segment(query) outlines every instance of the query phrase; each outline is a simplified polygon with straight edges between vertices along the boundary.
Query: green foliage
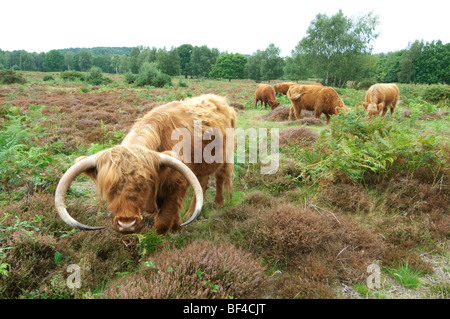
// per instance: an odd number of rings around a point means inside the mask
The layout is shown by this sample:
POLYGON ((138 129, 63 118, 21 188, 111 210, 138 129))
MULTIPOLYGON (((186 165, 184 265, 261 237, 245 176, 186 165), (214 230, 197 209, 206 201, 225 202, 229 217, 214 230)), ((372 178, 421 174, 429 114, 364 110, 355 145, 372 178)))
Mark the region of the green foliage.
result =
POLYGON ((212 67, 216 62, 216 60, 219 55, 219 51, 214 48, 211 49, 206 46, 199 47, 195 46, 192 50, 192 53, 190 59, 189 68, 192 76, 199 77, 206 77, 210 74, 212 67))
POLYGON ((299 42, 294 51, 293 56, 300 54, 305 56, 309 66, 315 75, 320 77, 326 85, 339 86, 344 86, 348 80, 361 78, 361 74, 366 70, 370 56, 370 52, 372 48, 372 42, 376 39, 378 35, 375 30, 379 22, 377 16, 374 16, 370 13, 357 19, 351 19, 346 17, 341 10, 338 13, 330 17, 324 14, 318 14, 307 29, 307 36, 299 42))
POLYGON ((409 289, 413 289, 417 288, 420 283, 420 275, 423 273, 420 271, 411 269, 408 265, 408 262, 404 263, 406 264, 400 265, 396 268, 392 269, 385 269, 388 274, 392 277, 400 282, 405 288, 409 289))
POLYGON ((303 168, 303 178, 308 178, 315 182, 334 182, 340 179, 348 178, 357 182, 364 182, 366 174, 370 172, 374 173, 380 178, 396 172, 405 172, 413 173, 418 167, 428 167, 436 175, 445 164, 446 151, 440 147, 439 139, 433 135, 421 136, 402 125, 397 124, 384 118, 363 119, 353 112, 334 117, 331 126, 331 132, 323 131, 318 140, 312 148, 298 154, 299 166, 303 168))
POLYGON ((64 66, 64 55, 61 54, 59 50, 52 50, 46 54, 44 59, 43 62, 43 67, 45 71, 51 72, 55 72, 63 70, 64 66))
POLYGON ((264 51, 258 50, 251 56, 248 59, 248 61, 245 67, 245 73, 247 77, 254 80, 258 82, 262 80, 264 81, 268 81, 280 78, 284 75, 283 74, 284 60, 279 56, 281 50, 273 45, 275 44, 270 44, 264 51))
POLYGON ((54 80, 53 76, 47 74, 43 76, 42 80, 45 81, 54 81, 55 79, 54 80))
POLYGON ((150 255, 153 254, 160 249, 161 249, 165 239, 163 235, 157 235, 156 232, 149 232, 142 235, 139 235, 139 255, 143 257, 150 254, 150 255))
POLYGON ((448 86, 440 85, 431 85, 433 86, 428 86, 425 90, 422 96, 425 100, 431 103, 437 103, 442 102, 446 104, 446 106, 448 106, 450 99, 450 89, 448 86))
POLYGON ((436 42, 434 40, 430 43, 426 43, 421 54, 417 58, 414 65, 416 71, 415 82, 418 83, 426 83, 430 84, 441 83, 450 83, 450 43, 444 44, 440 40, 436 42))
POLYGON ((10 84, 17 83, 22 84, 26 83, 26 79, 16 73, 15 71, 11 70, 0 70, 0 84, 10 84))
POLYGON ((244 56, 238 53, 233 54, 223 54, 218 57, 216 62, 212 68, 210 75, 211 77, 227 79, 231 80, 232 79, 242 79, 244 75, 244 70, 247 60, 244 56))
POLYGON ((60 78, 65 81, 71 81, 82 80, 84 79, 83 74, 83 73, 76 71, 65 71, 60 73, 60 78))
POLYGON ((112 82, 113 81, 109 78, 105 77, 104 78, 102 70, 98 67, 92 67, 89 71, 89 72, 85 78, 85 82, 94 85, 108 84, 112 82))
POLYGON ((145 86, 153 86, 158 87, 171 86, 172 84, 170 76, 160 71, 157 67, 156 63, 151 63, 145 62, 140 69, 138 74, 134 82, 136 86, 140 87, 145 86))
POLYGON ((27 128, 26 123, 42 116, 40 106, 30 105, 30 117, 15 115, 15 110, 12 108, 6 110, 8 120, 2 123, 0 133, 0 187, 3 192, 8 192, 11 186, 16 186, 25 185, 32 188, 53 186, 56 182, 56 177, 53 171, 55 168, 50 165, 53 160, 51 153, 48 149, 39 147, 36 144, 39 138, 43 137, 44 135, 38 125, 27 128))

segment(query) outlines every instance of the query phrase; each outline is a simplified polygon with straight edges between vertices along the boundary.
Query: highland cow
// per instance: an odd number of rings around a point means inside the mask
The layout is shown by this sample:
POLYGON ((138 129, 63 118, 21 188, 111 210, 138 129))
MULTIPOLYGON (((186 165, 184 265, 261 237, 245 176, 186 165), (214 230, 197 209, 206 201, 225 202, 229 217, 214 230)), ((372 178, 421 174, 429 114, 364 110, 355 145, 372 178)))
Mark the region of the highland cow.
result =
POLYGON ((295 85, 297 83, 291 82, 286 82, 282 83, 278 83, 273 86, 276 92, 280 94, 281 95, 286 95, 288 90, 291 85, 295 85))
POLYGON ((397 104, 399 96, 399 88, 394 84, 374 84, 368 89, 363 106, 367 113, 368 117, 381 115, 383 117, 389 109, 392 116, 397 104))
POLYGON ((261 106, 262 106, 264 102, 264 107, 266 108, 268 103, 272 110, 273 110, 281 103, 277 101, 276 100, 276 94, 275 89, 271 86, 267 84, 258 84, 256 88, 255 95, 255 106, 257 106, 258 102, 261 102, 261 106))
POLYGON ((302 109, 313 111, 315 118, 320 118, 321 113, 325 114, 327 120, 327 124, 330 124, 330 115, 338 115, 340 111, 346 111, 350 110, 346 107, 336 91, 332 88, 318 85, 294 85, 289 88, 287 95, 291 102, 291 106, 289 116, 289 120, 292 120, 293 113, 299 121, 301 118, 301 113, 302 109))
MULTIPOLYGON (((225 160, 226 154, 226 128, 235 128, 236 118, 235 111, 227 103, 225 98, 213 95, 206 95, 182 101, 176 101, 154 108, 135 123, 121 144, 88 157, 82 157, 64 174, 59 183, 55 195, 55 202, 58 214, 70 226, 81 229, 94 230, 100 228, 86 226, 73 219, 68 213, 65 206, 65 193, 75 177, 83 173, 95 180, 99 196, 107 201, 108 208, 113 214, 112 227, 120 233, 131 233, 139 231, 143 226, 143 215, 153 215, 157 233, 165 235, 169 230, 176 231, 194 220, 202 209, 203 197, 210 175, 214 173, 216 190, 215 199, 216 208, 223 206, 224 198, 223 194, 224 188, 231 194, 233 163, 225 160), (209 129, 214 129, 215 138, 222 141, 223 149, 215 150, 218 155, 223 156, 222 160, 212 162, 196 160, 194 146, 189 158, 181 161, 175 158, 178 154, 173 153, 174 146, 180 142, 172 139, 173 132, 179 128, 187 129, 194 136, 194 122, 202 124, 202 136, 209 129), (183 224, 179 213, 189 184, 194 188, 194 197, 186 215, 192 217, 183 224)), ((202 139, 201 150, 210 144, 206 140, 202 139)))

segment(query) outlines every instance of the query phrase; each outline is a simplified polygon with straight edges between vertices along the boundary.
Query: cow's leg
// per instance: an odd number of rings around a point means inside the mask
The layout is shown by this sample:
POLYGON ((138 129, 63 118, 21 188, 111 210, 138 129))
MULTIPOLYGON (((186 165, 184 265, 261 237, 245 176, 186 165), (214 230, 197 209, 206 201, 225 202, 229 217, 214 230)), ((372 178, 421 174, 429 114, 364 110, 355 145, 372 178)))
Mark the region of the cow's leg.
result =
POLYGON ((291 107, 289 109, 289 116, 288 120, 291 121, 292 119, 293 114, 294 112, 292 104, 291 107))
POLYGON ((301 109, 302 111, 301 105, 297 104, 293 104, 292 106, 296 119, 299 120, 301 119, 301 109))
POLYGON ((392 117, 395 110, 397 102, 398 101, 394 101, 391 103, 390 110, 391 115, 392 117))
MULTIPOLYGON (((322 115, 322 110, 321 103, 316 103, 315 107, 314 108, 314 117, 318 119, 320 119, 321 113, 322 115)), ((329 122, 330 116, 328 114, 324 113, 327 119, 327 124, 329 124, 329 122)))
POLYGON ((386 102, 383 102, 378 105, 382 105, 380 106, 382 107, 378 108, 382 110, 382 112, 381 116, 384 117, 387 111, 387 107, 385 103, 386 102))
POLYGON ((224 197, 223 192, 225 186, 225 189, 228 194, 229 199, 231 199, 232 193, 232 181, 233 167, 233 163, 224 163, 215 173, 215 182, 216 190, 214 206, 216 208, 222 208, 224 205, 224 197))
POLYGON ((180 230, 182 222, 179 212, 182 205, 183 201, 186 191, 186 187, 178 187, 180 188, 174 189, 173 193, 167 195, 164 200, 155 217, 154 224, 158 235, 166 235, 169 230, 171 230, 175 232, 180 230))
MULTIPOLYGON (((194 194, 191 202, 187 212, 184 215, 185 218, 190 218, 192 215, 195 209, 196 202, 196 198, 195 194, 194 194)), ((204 175, 206 176, 199 176, 198 178, 199 182, 202 187, 203 193, 205 195, 206 190, 209 180, 209 175, 204 175)))

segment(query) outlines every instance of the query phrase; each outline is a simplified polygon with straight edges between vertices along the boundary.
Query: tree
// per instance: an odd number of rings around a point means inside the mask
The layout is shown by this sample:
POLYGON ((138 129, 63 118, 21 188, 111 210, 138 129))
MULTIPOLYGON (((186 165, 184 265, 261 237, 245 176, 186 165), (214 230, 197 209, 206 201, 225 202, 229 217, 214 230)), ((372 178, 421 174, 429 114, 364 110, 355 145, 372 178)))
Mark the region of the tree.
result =
POLYGON ((261 63, 261 73, 262 79, 268 81, 278 79, 282 77, 283 75, 284 60, 279 55, 281 50, 272 43, 265 49, 264 53, 264 57, 261 63))
POLYGON ((250 56, 247 61, 244 72, 245 72, 247 78, 252 79, 257 82, 260 82, 262 78, 261 71, 261 64, 265 56, 264 52, 260 50, 258 50, 250 56))
POLYGON ((73 65, 73 61, 75 54, 75 53, 71 51, 68 51, 64 53, 64 57, 65 65, 67 70, 71 70, 71 68, 73 65))
POLYGON ((51 72, 61 71, 64 70, 64 57, 60 52, 59 50, 51 50, 46 54, 44 59, 43 62, 43 67, 44 71, 51 72))
POLYGON ((36 65, 34 57, 32 54, 24 51, 20 56, 20 66, 21 70, 28 71, 36 71, 36 65))
POLYGON ((81 49, 78 54, 79 58, 79 62, 78 60, 80 70, 84 72, 88 71, 91 69, 92 65, 92 53, 86 49, 81 49))
POLYGON ((416 59, 419 57, 422 52, 423 46, 424 46, 423 42, 416 41, 413 43, 408 45, 407 49, 403 51, 403 53, 400 58, 399 63, 398 82, 408 83, 413 82, 416 72, 414 67, 416 59))
POLYGON ((296 54, 291 57, 287 57, 285 61, 285 65, 283 71, 284 71, 284 75, 287 79, 298 82, 301 79, 306 79, 310 76, 310 72, 307 64, 305 60, 305 56, 301 54, 296 54))
POLYGON ((92 65, 101 69, 103 73, 111 73, 113 72, 111 68, 111 57, 108 55, 99 55, 97 56, 93 56, 92 59, 92 65))
POLYGON ((211 77, 228 79, 230 82, 232 78, 233 79, 239 79, 243 78, 244 74, 244 70, 247 60, 243 55, 238 53, 232 54, 227 53, 225 54, 219 55, 217 59, 215 64, 214 64, 210 73, 211 77))
POLYGON ((192 76, 201 77, 207 77, 211 71, 212 65, 214 65, 219 54, 218 50, 214 48, 210 49, 205 45, 197 48, 197 46, 193 48, 190 61, 190 68, 192 76))
POLYGON ((248 78, 252 79, 258 82, 262 80, 268 81, 280 78, 283 76, 284 59, 279 56, 281 50, 273 44, 270 44, 264 51, 258 50, 251 56, 248 58, 248 62, 245 68, 245 72, 248 78))
POLYGON ((118 74, 119 73, 120 59, 120 55, 116 54, 115 54, 111 57, 110 64, 111 68, 113 69, 114 73, 118 74))
POLYGON ((450 84, 450 42, 444 45, 440 39, 437 42, 433 41, 430 43, 426 43, 421 54, 416 59, 414 67, 416 71, 415 82, 432 84, 437 83, 443 83, 450 84))
POLYGON ((171 76, 175 76, 180 74, 181 70, 180 69, 180 59, 177 52, 176 48, 172 48, 169 52, 164 49, 166 48, 162 49, 159 49, 156 53, 156 63, 158 67, 162 72, 171 76))
POLYGON ((138 74, 139 70, 138 58, 140 53, 140 49, 138 47, 134 47, 131 51, 129 55, 128 64, 129 62, 128 66, 129 70, 134 74, 138 74))
POLYGON ((177 48, 178 53, 180 60, 180 64, 181 74, 185 76, 187 79, 188 75, 192 75, 190 65, 191 55, 193 50, 193 46, 189 44, 183 44, 177 48))
POLYGON ((360 65, 368 63, 365 59, 372 50, 372 43, 377 37, 376 28, 379 23, 378 17, 374 16, 370 13, 364 16, 352 20, 344 16, 343 12, 340 9, 338 13, 330 17, 324 14, 318 14, 307 29, 307 36, 300 41, 294 50, 293 54, 293 58, 298 54, 303 54, 307 60, 307 64, 311 67, 311 71, 317 76, 323 79, 324 85, 344 86, 348 80, 358 79, 363 69, 360 65))

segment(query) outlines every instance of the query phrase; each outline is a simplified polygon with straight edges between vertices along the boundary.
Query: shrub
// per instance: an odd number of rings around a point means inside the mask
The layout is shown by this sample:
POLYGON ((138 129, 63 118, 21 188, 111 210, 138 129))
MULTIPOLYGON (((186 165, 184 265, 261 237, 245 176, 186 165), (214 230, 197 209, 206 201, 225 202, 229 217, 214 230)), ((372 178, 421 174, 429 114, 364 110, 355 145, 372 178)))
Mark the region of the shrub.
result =
POLYGON ((53 77, 53 76, 47 74, 43 76, 42 80, 45 81, 51 81, 55 80, 53 77))
POLYGON ((448 101, 450 100, 450 88, 446 86, 442 85, 431 85, 427 87, 422 95, 423 99, 431 103, 438 103, 442 101, 448 105, 448 101))
POLYGON ((297 154, 299 165, 303 170, 302 177, 327 184, 339 181, 351 180, 355 182, 363 182, 368 172, 373 173, 382 178, 395 173, 410 174, 420 167, 427 167, 432 171, 436 179, 442 168, 446 166, 445 159, 448 155, 446 151, 440 144, 440 140, 433 135, 422 136, 411 129, 380 117, 369 119, 360 118, 353 111, 334 117, 331 126, 331 132, 323 131, 312 148, 307 149, 303 152, 297 154))
POLYGON ((145 62, 141 67, 139 73, 136 78, 134 82, 136 86, 144 86, 149 85, 147 86, 163 87, 166 85, 171 85, 171 77, 166 74, 160 71, 157 67, 156 63, 151 63, 145 62))
POLYGON ((60 73, 60 78, 65 81, 71 81, 82 80, 83 78, 83 73, 75 71, 65 71, 60 73))
POLYGON ((0 84, 11 84, 15 83, 22 84, 26 83, 26 81, 23 77, 12 70, 0 70, 0 84))
POLYGON ((134 74, 129 72, 125 74, 124 75, 124 79, 127 84, 132 84, 136 81, 136 77, 138 77, 134 74))
POLYGON ((194 242, 183 248, 175 250, 161 252, 146 262, 144 268, 138 272, 111 282, 102 295, 107 298, 128 298, 133 299, 138 298, 149 299, 194 298, 203 299, 248 298, 256 295, 259 288, 265 280, 264 269, 250 254, 246 253, 230 244, 224 243, 214 243, 202 240, 194 242))
MULTIPOLYGON (((58 173, 59 175, 58 167, 50 165, 54 160, 50 151, 46 148, 41 148, 36 145, 37 140, 45 135, 40 131, 42 130, 37 124, 31 128, 26 128, 26 123, 27 117, 7 114, 9 120, 2 123, 0 133, 0 189, 4 192, 9 192, 12 187, 25 186, 29 192, 33 192, 37 188, 55 187, 58 173)), ((38 106, 34 105, 29 105, 31 115, 28 119, 33 123, 33 119, 42 115, 38 106)))
POLYGON ((103 76, 103 74, 102 70, 98 67, 92 67, 89 71, 89 72, 85 78, 85 82, 90 83, 88 84, 96 85, 107 84, 112 82, 112 80, 108 78, 103 76))

